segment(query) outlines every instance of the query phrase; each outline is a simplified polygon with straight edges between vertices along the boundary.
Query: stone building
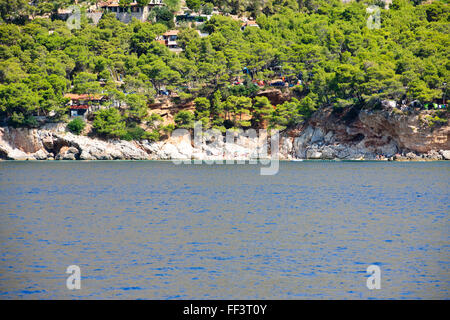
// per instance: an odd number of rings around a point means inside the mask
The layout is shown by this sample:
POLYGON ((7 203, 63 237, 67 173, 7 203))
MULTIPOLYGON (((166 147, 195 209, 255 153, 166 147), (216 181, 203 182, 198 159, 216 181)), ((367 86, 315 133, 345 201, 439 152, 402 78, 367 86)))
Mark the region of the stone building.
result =
POLYGON ((105 11, 115 13, 117 19, 124 23, 128 23, 132 21, 132 17, 143 22, 147 20, 149 16, 151 9, 156 6, 160 6, 164 5, 163 0, 150 0, 148 5, 142 6, 135 2, 131 3, 128 7, 121 7, 119 4, 119 0, 111 0, 99 3, 98 6, 105 11))

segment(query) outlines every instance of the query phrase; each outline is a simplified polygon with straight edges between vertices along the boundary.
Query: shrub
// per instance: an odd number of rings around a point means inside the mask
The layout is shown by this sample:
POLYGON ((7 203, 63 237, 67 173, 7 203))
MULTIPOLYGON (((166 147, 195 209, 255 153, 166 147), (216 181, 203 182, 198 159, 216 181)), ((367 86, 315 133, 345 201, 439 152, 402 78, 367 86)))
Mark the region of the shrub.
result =
POLYGON ((243 121, 238 121, 239 126, 244 128, 248 128, 251 127, 251 123, 250 121, 246 121, 242 120, 243 121))
POLYGON ((163 121, 163 119, 159 114, 153 113, 149 116, 148 116, 144 119, 149 127, 154 130, 158 130, 162 125, 163 121))
POLYGON ((151 132, 145 132, 143 139, 146 139, 150 141, 159 141, 161 138, 161 136, 159 132, 155 130, 151 132))
POLYGON ((173 124, 169 124, 167 125, 162 127, 162 130, 164 133, 169 135, 170 134, 174 131, 175 127, 175 125, 173 124))
POLYGON ((296 102, 298 105, 298 112, 306 119, 310 117, 316 110, 316 104, 313 99, 309 96, 304 97, 299 103, 295 98, 291 99, 296 102))
POLYGON ((108 109, 104 109, 99 111, 95 114, 95 118, 93 122, 93 128, 100 134, 105 136, 114 137, 122 137, 127 133, 126 129, 126 125, 118 109, 112 108, 108 109))
POLYGON ((140 127, 137 126, 133 127, 128 127, 126 133, 121 136, 120 138, 123 140, 131 141, 134 140, 142 140, 142 139, 146 132, 140 127))
POLYGON ((34 116, 28 115, 26 116, 21 113, 17 113, 15 111, 9 119, 8 124, 14 127, 23 127, 34 128, 38 127, 38 125, 37 121, 34 116))
POLYGON ((304 89, 305 88, 301 85, 297 85, 295 86, 291 89, 294 94, 300 97, 301 96, 302 96, 304 89))
POLYGON ((186 111, 181 111, 176 114, 174 119, 176 124, 176 127, 179 128, 188 129, 192 129, 194 125, 194 115, 192 112, 186 111))
POLYGON ((427 122, 429 127, 441 126, 447 124, 448 120, 443 118, 441 118, 438 116, 437 115, 433 117, 434 116, 427 115, 426 118, 427 122))
POLYGON ((247 97, 253 96, 255 94, 259 91, 259 87, 252 83, 250 83, 246 85, 242 85, 230 86, 228 87, 223 89, 223 96, 226 98, 230 96, 247 97))
POLYGON ((81 117, 76 117, 76 118, 69 122, 67 126, 68 130, 73 133, 79 136, 84 129, 86 125, 84 121, 81 117))
POLYGON ((128 127, 126 133, 120 136, 120 139, 128 141, 132 141, 133 140, 137 141, 142 140, 159 141, 161 137, 160 133, 156 130, 154 130, 151 132, 146 131, 140 127, 136 126, 134 127, 128 127))
POLYGON ((180 92, 179 94, 179 98, 181 101, 185 101, 190 99, 194 96, 192 94, 183 92, 180 92))
POLYGON ((308 96, 300 101, 293 97, 291 101, 287 101, 282 104, 277 105, 275 110, 272 113, 271 117, 269 121, 270 127, 279 130, 283 130, 290 127, 293 127, 301 123, 306 119, 310 117, 315 110, 314 101, 308 96))

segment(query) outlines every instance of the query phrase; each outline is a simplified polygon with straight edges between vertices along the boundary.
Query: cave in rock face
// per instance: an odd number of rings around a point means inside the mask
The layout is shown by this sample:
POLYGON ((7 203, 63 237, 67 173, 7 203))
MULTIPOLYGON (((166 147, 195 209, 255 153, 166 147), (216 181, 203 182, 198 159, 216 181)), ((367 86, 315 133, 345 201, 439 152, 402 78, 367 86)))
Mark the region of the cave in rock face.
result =
POLYGON ((357 136, 356 134, 352 140, 352 142, 358 143, 358 142, 362 141, 365 137, 365 135, 361 133, 358 133, 357 136))
POLYGON ((345 123, 347 126, 351 124, 358 119, 359 112, 360 110, 354 107, 353 107, 344 115, 343 119, 345 122, 345 123))

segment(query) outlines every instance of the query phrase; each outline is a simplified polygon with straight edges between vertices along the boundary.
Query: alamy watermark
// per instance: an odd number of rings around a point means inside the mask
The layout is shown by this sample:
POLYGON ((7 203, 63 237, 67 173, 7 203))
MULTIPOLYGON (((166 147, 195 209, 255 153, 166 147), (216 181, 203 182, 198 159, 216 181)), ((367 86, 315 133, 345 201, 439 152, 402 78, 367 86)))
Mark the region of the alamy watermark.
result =
POLYGON ((66 279, 66 285, 67 289, 72 290, 80 290, 81 288, 81 270, 79 266, 75 265, 71 265, 67 268, 66 273, 71 275, 66 279))
POLYGON ((381 27, 381 10, 379 6, 374 5, 370 5, 366 10, 367 13, 370 14, 367 20, 366 24, 368 29, 372 30, 375 29, 380 29, 381 27))
POLYGON ((190 132, 185 129, 177 129, 172 132, 172 138, 175 139, 183 137, 188 146, 193 145, 193 148, 189 148, 182 158, 172 160, 174 164, 178 165, 183 164, 205 164, 209 165, 218 164, 248 164, 252 165, 261 164, 260 175, 276 175, 279 170, 279 145, 280 135, 278 130, 254 129, 243 130, 241 129, 227 130, 225 134, 216 129, 203 130, 202 122, 196 122, 194 128, 194 140, 192 144, 190 132))
POLYGON ((379 266, 375 265, 371 265, 367 268, 367 272, 370 276, 367 278, 366 285, 369 290, 380 289, 381 289, 381 270, 379 266))
POLYGON ((71 5, 66 9, 71 11, 71 13, 66 21, 66 25, 69 30, 78 29, 82 28, 81 27, 81 12, 80 7, 76 5, 71 5))
MULTIPOLYGON (((81 290, 81 270, 79 266, 75 265, 71 265, 67 267, 66 274, 70 274, 66 281, 66 286, 68 290, 81 290)), ((369 276, 366 281, 366 285, 369 290, 377 290, 381 289, 381 268, 377 265, 371 265, 366 269, 369 276)))

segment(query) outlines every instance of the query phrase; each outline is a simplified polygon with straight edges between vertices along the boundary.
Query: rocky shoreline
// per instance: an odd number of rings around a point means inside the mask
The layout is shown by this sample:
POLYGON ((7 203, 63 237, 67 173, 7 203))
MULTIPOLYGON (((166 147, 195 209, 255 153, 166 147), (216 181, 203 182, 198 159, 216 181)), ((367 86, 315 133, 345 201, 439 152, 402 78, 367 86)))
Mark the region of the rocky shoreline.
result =
MULTIPOLYGON (((450 128, 448 124, 437 128, 431 128, 422 122, 420 113, 400 114, 388 108, 375 111, 356 111, 351 109, 339 114, 331 108, 325 108, 313 116, 308 122, 297 128, 281 134, 278 156, 280 160, 311 159, 336 160, 372 160, 427 161, 450 160, 450 128)), ((4 160, 213 160, 248 160, 258 158, 262 139, 239 136, 232 145, 221 140, 209 141, 200 148, 196 148, 189 132, 174 135, 161 142, 139 141, 103 140, 86 136, 78 136, 66 131, 66 124, 48 124, 38 129, 0 127, 0 158, 4 160)))

